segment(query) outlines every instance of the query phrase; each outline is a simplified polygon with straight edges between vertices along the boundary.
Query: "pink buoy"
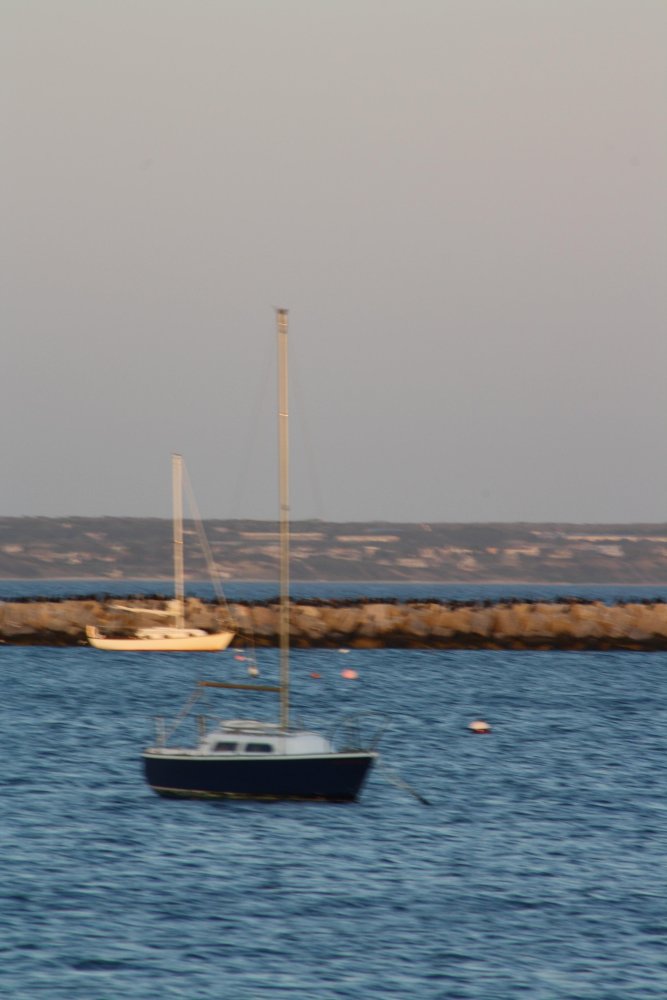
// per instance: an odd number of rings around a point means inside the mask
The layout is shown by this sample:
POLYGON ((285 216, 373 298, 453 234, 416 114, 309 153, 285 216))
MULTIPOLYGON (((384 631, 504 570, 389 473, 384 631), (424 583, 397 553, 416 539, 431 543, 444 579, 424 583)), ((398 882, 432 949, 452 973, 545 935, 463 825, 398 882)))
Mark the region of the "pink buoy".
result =
POLYGON ((341 676, 347 679, 358 679, 358 674, 355 670, 351 669, 345 669, 341 671, 341 676))
POLYGON ((488 723, 483 720, 476 720, 468 724, 468 728, 474 733, 479 734, 486 734, 491 732, 491 727, 488 723))

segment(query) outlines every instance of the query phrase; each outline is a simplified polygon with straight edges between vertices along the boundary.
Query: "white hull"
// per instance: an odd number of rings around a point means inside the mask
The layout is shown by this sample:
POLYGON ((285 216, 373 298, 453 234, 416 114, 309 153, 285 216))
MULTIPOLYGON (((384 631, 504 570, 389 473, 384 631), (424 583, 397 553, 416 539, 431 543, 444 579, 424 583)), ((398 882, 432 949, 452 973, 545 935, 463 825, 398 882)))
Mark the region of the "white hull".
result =
POLYGON ((86 635, 89 642, 93 647, 104 650, 127 651, 191 651, 214 652, 226 649, 234 637, 234 631, 225 631, 214 633, 192 634, 191 630, 184 629, 182 635, 173 635, 174 629, 171 635, 159 637, 140 637, 136 636, 120 637, 104 636, 95 626, 87 626, 86 635))

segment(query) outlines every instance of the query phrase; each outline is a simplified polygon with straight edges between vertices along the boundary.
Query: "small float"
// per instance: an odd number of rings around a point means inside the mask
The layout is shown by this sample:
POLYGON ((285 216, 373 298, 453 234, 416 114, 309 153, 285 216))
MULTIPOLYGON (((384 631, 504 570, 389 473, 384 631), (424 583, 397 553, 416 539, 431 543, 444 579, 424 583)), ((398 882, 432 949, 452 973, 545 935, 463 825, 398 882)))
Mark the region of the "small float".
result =
POLYGON ((478 719, 469 723, 468 728, 470 731, 476 734, 487 734, 492 731, 490 724, 483 720, 478 719))

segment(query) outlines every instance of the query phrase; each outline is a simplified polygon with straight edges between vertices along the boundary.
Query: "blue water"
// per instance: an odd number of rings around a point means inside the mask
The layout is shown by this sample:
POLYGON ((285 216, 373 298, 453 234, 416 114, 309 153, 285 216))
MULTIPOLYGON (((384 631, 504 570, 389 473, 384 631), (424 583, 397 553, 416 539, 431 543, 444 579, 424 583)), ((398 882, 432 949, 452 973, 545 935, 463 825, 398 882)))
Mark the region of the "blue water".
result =
MULTIPOLYGON (((560 597, 576 597, 607 602, 659 599, 667 601, 667 585, 615 584, 526 584, 404 583, 304 582, 292 581, 291 592, 293 598, 354 599, 365 598, 393 598, 399 601, 425 599, 472 601, 485 599, 495 601, 510 598, 521 598, 550 601, 560 597)), ((125 581, 105 580, 0 580, 0 600, 23 598, 49 598, 87 596, 120 596, 150 594, 169 595, 174 593, 170 581, 140 580, 125 581)), ((276 597, 279 588, 275 582, 229 581, 224 584, 225 597, 230 601, 261 601, 276 597)), ((188 582, 187 594, 207 599, 214 597, 213 586, 207 582, 188 582)))
MULTIPOLYGON (((144 785, 138 753, 152 738, 152 715, 178 711, 197 676, 243 676, 244 665, 230 655, 114 654, 86 648, 56 649, 0 648, 2 782, 0 916, 0 995, 15 1000, 115 1000, 119 998, 206 1000, 366 1000, 370 998, 529 1000, 663 1000, 667 995, 667 797, 667 658, 665 654, 461 651, 298 651, 293 656, 294 712, 327 730, 334 714, 370 709, 392 719, 381 745, 385 764, 431 803, 424 806, 377 768, 357 805, 218 803, 161 800, 144 785), (494 726, 490 736, 472 736, 466 725, 481 716, 494 726), (357 682, 341 678, 342 666, 358 670, 357 682)), ((249 714, 240 692, 225 693, 221 715, 249 714)), ((268 649, 260 661, 264 680, 277 672, 277 653, 268 649)), ((264 712, 273 712, 272 695, 260 695, 264 712)))

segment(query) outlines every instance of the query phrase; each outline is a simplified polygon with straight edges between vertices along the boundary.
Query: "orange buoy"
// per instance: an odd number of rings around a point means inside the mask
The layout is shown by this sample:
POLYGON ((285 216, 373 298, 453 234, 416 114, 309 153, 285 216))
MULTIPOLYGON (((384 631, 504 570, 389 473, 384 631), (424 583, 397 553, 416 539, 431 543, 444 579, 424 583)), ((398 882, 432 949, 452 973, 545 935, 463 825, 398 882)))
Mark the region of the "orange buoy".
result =
POLYGON ((349 669, 345 669, 341 671, 341 676, 347 679, 358 679, 358 674, 355 670, 349 669))
POLYGON ((319 679, 321 678, 321 674, 316 672, 311 672, 310 675, 311 678, 315 679, 319 679))
POLYGON ((468 724, 468 728, 474 733, 479 734, 486 734, 491 732, 491 727, 486 721, 482 720, 476 720, 468 724))

